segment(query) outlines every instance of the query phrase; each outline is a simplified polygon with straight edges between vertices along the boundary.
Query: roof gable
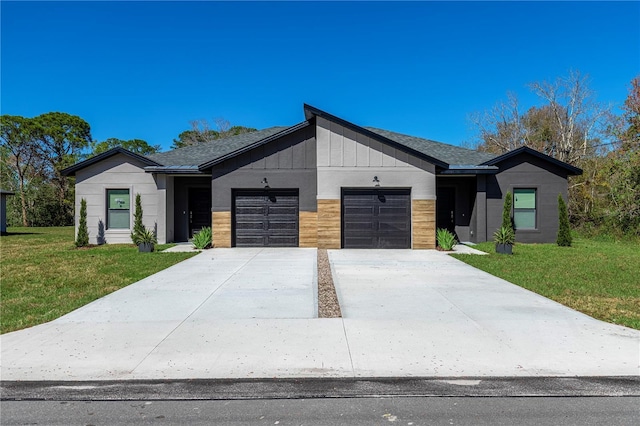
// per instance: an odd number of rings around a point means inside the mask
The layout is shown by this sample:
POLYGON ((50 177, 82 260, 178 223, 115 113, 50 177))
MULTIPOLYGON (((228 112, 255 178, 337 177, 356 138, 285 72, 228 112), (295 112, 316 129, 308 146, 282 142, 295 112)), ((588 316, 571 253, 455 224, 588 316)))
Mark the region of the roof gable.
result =
POLYGON ((147 166, 159 166, 160 164, 154 161, 149 158, 125 149, 121 147, 116 147, 109 150, 88 159, 75 164, 61 171, 62 176, 74 176, 77 171, 96 163, 118 154, 122 154, 141 162, 147 166))
POLYGON ((385 144, 401 149, 447 170, 452 165, 465 165, 467 170, 472 170, 483 162, 492 159, 495 155, 448 144, 371 127, 362 127, 349 122, 312 106, 304 104, 305 117, 309 119, 316 115, 338 123, 350 129, 363 134, 385 144))
POLYGON ((508 152, 485 162, 483 165, 499 165, 499 163, 519 155, 528 154, 548 162, 566 170, 570 175, 581 175, 583 171, 579 168, 573 166, 569 164, 549 156, 531 148, 524 146, 508 152))

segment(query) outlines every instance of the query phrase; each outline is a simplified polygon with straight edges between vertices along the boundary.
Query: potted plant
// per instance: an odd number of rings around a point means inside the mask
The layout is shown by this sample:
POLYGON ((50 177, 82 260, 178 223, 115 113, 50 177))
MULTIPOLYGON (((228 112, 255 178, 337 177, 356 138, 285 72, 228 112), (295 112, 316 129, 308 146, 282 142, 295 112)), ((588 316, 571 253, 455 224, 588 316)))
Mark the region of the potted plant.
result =
POLYGON ((494 233, 494 240, 496 244, 496 252, 503 254, 512 254, 512 248, 515 241, 515 234, 512 228, 503 226, 494 233))
POLYGON ((154 246, 157 242, 157 239, 152 229, 145 228, 138 232, 133 239, 134 239, 134 243, 138 245, 139 252, 154 252, 154 246))

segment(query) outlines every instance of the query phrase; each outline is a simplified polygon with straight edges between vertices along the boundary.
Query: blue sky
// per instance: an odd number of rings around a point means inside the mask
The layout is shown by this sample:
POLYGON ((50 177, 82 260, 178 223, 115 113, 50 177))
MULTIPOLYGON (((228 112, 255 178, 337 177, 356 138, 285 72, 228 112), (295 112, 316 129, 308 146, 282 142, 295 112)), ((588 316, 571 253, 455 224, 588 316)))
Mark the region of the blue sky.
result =
POLYGON ((525 107, 539 103, 526 84, 565 75, 572 69, 587 73, 600 102, 622 104, 631 79, 640 73, 640 2, 406 2, 312 2, 1 2, 1 110, 2 114, 33 116, 55 110, 78 115, 90 123, 95 140, 140 138, 168 149, 173 139, 195 119, 223 117, 233 124, 260 128, 298 123, 304 119, 302 105, 307 103, 362 126, 372 126, 455 144, 473 139, 467 116, 489 108, 513 90, 525 107))

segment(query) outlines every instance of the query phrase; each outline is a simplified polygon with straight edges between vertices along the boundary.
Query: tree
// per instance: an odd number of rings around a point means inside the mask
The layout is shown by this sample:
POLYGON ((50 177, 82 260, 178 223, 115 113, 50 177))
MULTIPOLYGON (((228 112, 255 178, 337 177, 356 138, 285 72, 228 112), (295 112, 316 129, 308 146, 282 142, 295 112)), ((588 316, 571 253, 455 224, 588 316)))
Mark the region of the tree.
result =
POLYGON ((102 142, 92 141, 91 144, 91 153, 86 156, 91 157, 107 151, 116 147, 121 147, 137 154, 143 155, 147 155, 159 152, 162 148, 158 145, 149 145, 146 141, 139 139, 123 140, 116 138, 109 138, 102 142))
POLYGON ((471 120, 478 133, 477 147, 481 150, 498 154, 504 153, 522 146, 527 146, 570 164, 578 164, 582 159, 592 155, 606 133, 610 109, 598 104, 593 93, 588 86, 588 78, 573 70, 568 77, 562 77, 551 83, 546 81, 531 83, 528 87, 546 103, 540 107, 532 107, 522 115, 516 95, 508 93, 506 102, 500 102, 492 109, 483 113, 472 115, 471 120))
POLYGON ((593 92, 588 87, 588 76, 584 76, 578 71, 571 71, 567 77, 561 77, 552 83, 544 81, 532 83, 530 87, 537 95, 546 101, 558 130, 558 137, 553 142, 553 157, 571 164, 576 164, 578 160, 590 154, 599 134, 603 134, 605 127, 603 120, 607 116, 609 109, 601 106, 595 101, 593 92))
POLYGON ((81 201, 81 206, 79 218, 79 223, 75 245, 78 247, 83 247, 89 244, 89 235, 87 225, 87 204, 86 199, 82 198, 81 201))
POLYGON ((512 204, 513 206, 512 195, 510 191, 505 194, 502 217, 502 227, 507 228, 513 230, 513 226, 511 218, 512 204))
POLYGON ((567 247, 571 246, 572 242, 568 213, 566 205, 564 199, 560 193, 558 197, 559 229, 557 235, 557 245, 567 247))
POLYGON ((0 138, 4 152, 3 159, 3 166, 11 169, 16 174, 18 186, 17 190, 20 198, 22 222, 23 226, 28 226, 27 209, 27 198, 26 194, 29 187, 33 182, 34 178, 41 172, 43 160, 40 152, 34 140, 35 129, 31 120, 20 116, 1 115, 0 120, 0 138))
POLYGON ((206 119, 195 120, 190 123, 192 128, 179 134, 178 139, 173 140, 172 149, 203 143, 208 143, 220 139, 241 134, 248 133, 256 131, 256 129, 242 126, 231 126, 227 120, 218 117, 214 122, 216 129, 212 129, 211 125, 206 119))
POLYGON ((88 123, 78 116, 57 112, 50 112, 36 117, 32 119, 34 127, 34 139, 38 144, 41 156, 47 166, 46 169, 49 174, 49 178, 57 189, 59 200, 59 207, 66 217, 65 224, 72 222, 73 214, 73 206, 72 193, 69 188, 69 179, 59 173, 65 168, 77 162, 82 149, 86 148, 90 145, 91 139, 90 127, 88 123))
POLYGON ((146 231, 146 229, 143 224, 143 210, 141 202, 141 196, 138 192, 136 195, 134 215, 134 225, 133 230, 131 234, 131 238, 134 244, 138 244, 140 240, 140 236, 146 231))

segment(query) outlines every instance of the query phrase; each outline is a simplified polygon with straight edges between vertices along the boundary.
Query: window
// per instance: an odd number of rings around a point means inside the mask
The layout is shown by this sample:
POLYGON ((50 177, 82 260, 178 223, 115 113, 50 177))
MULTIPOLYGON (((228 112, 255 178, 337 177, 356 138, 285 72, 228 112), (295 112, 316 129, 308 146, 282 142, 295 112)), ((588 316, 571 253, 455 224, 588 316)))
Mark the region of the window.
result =
POLYGON ((130 229, 130 197, 128 189, 109 189, 107 192, 107 229, 130 229))
POLYGON ((514 189, 514 219, 515 229, 536 229, 536 189, 514 189))

